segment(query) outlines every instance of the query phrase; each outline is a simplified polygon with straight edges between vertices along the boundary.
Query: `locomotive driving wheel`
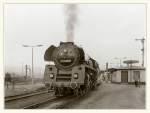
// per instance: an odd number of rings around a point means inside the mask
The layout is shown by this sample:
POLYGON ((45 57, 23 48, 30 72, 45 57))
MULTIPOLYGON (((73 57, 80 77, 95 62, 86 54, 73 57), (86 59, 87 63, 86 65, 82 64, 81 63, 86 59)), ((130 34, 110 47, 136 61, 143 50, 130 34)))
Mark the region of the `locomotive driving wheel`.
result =
POLYGON ((87 73, 86 72, 85 81, 84 87, 83 94, 86 94, 90 89, 90 85, 91 87, 90 83, 91 79, 90 80, 90 75, 87 73))
POLYGON ((92 83, 92 90, 94 90, 96 88, 97 82, 96 78, 95 77, 92 83))
POLYGON ((59 95, 59 93, 58 88, 55 88, 54 91, 56 97, 60 96, 59 95))
POLYGON ((85 90, 81 88, 78 88, 74 89, 74 95, 78 97, 81 96, 82 96, 86 93, 84 93, 85 90))
POLYGON ((56 98, 57 97, 64 96, 65 94, 63 88, 55 88, 54 90, 56 98))
POLYGON ((74 94, 75 96, 79 96, 79 88, 75 88, 77 89, 74 89, 74 94))

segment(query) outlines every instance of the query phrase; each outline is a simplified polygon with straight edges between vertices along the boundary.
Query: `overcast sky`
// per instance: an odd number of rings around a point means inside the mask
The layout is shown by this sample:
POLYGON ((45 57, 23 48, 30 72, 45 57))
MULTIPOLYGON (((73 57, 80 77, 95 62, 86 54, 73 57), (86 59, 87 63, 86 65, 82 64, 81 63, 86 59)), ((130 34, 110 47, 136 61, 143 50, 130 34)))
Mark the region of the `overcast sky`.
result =
MULTIPOLYGON (((74 42, 78 45, 82 46, 88 54, 96 60, 97 60, 99 64, 102 69, 104 68, 106 62, 110 62, 110 66, 117 66, 119 62, 115 57, 122 58, 127 57, 127 59, 133 59, 141 61, 141 43, 134 40, 136 38, 143 38, 146 34, 146 12, 145 5, 141 4, 78 4, 78 21, 75 27, 75 35, 74 42)), ((22 72, 22 65, 26 64, 31 65, 31 48, 26 48, 22 47, 23 44, 32 45, 42 44, 45 46, 37 48, 34 48, 34 59, 35 73, 43 73, 44 67, 45 65, 43 56, 45 51, 49 46, 53 44, 58 46, 60 41, 66 41, 65 17, 64 8, 64 4, 6 4, 4 8, 4 49, 5 67, 6 71, 22 72)))

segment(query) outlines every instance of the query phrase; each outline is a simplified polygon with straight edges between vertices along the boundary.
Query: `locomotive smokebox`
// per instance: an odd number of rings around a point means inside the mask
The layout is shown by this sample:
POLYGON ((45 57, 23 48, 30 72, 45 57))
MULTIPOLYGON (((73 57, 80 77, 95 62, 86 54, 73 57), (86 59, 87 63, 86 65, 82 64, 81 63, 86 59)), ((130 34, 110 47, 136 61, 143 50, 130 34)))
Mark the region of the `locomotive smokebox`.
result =
POLYGON ((74 66, 82 63, 83 60, 84 62, 84 52, 82 48, 80 48, 77 46, 72 42, 60 42, 60 45, 57 47, 53 46, 53 45, 48 48, 45 53, 44 57, 45 61, 53 61, 55 64, 57 68, 62 69, 69 70, 74 66))

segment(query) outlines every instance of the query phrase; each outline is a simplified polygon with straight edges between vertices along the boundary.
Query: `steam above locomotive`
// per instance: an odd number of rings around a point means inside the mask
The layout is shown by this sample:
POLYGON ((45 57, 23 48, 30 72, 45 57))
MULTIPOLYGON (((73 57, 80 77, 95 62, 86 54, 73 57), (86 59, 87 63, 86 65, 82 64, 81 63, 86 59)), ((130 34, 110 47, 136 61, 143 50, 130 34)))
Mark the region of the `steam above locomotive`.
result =
POLYGON ((84 93, 88 91, 91 88, 97 87, 96 86, 97 77, 99 73, 99 67, 97 63, 94 59, 90 58, 87 61, 85 58, 85 53, 83 49, 84 48, 79 47, 72 42, 61 42, 59 46, 57 47, 53 46, 53 45, 48 48, 45 53, 44 58, 45 61, 53 61, 55 65, 46 65, 45 68, 44 79, 46 86, 52 89, 54 89, 56 95, 64 95, 71 92, 75 94, 75 95, 79 95, 84 93))

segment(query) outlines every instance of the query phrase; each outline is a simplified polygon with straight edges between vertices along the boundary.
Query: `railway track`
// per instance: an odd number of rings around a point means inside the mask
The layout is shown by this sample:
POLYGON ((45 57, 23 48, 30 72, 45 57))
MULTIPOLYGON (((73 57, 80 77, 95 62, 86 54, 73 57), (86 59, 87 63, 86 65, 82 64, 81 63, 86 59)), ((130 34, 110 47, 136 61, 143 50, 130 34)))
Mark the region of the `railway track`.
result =
POLYGON ((53 102, 59 99, 56 97, 53 98, 49 99, 45 101, 41 101, 41 102, 29 105, 24 107, 23 109, 33 109, 37 108, 42 105, 50 102, 53 102))
POLYGON ((54 92, 52 90, 48 91, 49 90, 44 90, 40 91, 37 91, 29 93, 17 95, 5 97, 5 102, 8 102, 17 100, 26 98, 38 95, 43 94, 50 92, 54 92))
MULTIPOLYGON (((66 100, 74 97, 72 96, 65 96, 61 97, 54 97, 49 99, 45 101, 41 101, 41 102, 29 105, 24 107, 23 109, 36 109, 41 107, 42 109, 42 106, 47 105, 45 104, 51 105, 56 102, 63 101, 68 101, 66 100)), ((61 108, 59 106, 63 106, 61 105, 57 106, 57 108, 53 108, 55 109, 59 108, 57 109, 61 108)))
POLYGON ((55 97, 53 94, 53 90, 40 90, 42 91, 38 91, 30 93, 23 94, 17 95, 6 97, 5 98, 5 108, 12 109, 38 109, 42 108, 41 109, 46 107, 46 109, 48 105, 49 107, 47 108, 52 109, 61 109, 64 107, 62 106, 67 106, 66 102, 70 102, 68 101, 74 98, 74 96, 72 95, 65 96, 59 97, 55 97), (55 106, 56 103, 59 103, 59 105, 55 106), (49 95, 50 91, 52 95, 49 95))
POLYGON ((46 109, 44 108, 53 109, 62 109, 69 105, 69 104, 74 102, 75 101, 71 101, 75 99, 73 95, 64 96, 60 97, 55 97, 54 95, 47 97, 48 94, 49 96, 48 92, 53 92, 52 90, 48 91, 44 90, 43 91, 26 94, 21 95, 17 95, 8 97, 5 98, 5 108, 12 109, 46 109), (36 102, 35 100, 36 98, 36 102))

